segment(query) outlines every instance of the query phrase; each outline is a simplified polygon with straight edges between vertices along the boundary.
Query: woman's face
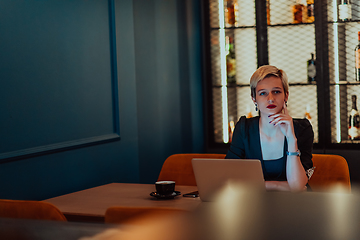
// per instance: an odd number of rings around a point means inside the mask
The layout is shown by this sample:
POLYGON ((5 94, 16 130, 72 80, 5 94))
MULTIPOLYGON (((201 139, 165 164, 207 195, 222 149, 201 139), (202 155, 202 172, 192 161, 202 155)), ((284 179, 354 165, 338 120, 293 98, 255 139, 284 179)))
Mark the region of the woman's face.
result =
POLYGON ((278 113, 283 109, 283 105, 286 100, 287 102, 288 95, 284 90, 281 79, 275 76, 270 76, 258 82, 256 89, 256 99, 252 100, 258 104, 258 108, 262 114, 266 114, 268 115, 278 113))

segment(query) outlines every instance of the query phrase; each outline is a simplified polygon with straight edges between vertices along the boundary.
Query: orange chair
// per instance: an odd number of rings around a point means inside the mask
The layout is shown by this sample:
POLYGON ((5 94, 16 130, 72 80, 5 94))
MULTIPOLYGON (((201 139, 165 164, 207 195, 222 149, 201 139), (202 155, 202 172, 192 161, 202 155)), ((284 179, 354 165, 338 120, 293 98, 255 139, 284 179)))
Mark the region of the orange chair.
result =
POLYGON ((105 215, 105 223, 120 224, 128 223, 133 224, 139 224, 139 223, 164 217, 174 216, 177 214, 188 212, 186 210, 174 208, 160 207, 131 207, 113 206, 115 207, 110 207, 106 210, 105 215))
POLYGON ((66 217, 62 213, 57 207, 51 204, 46 202, 36 201, 14 200, 4 200, 0 199, 0 217, 9 218, 33 219, 40 220, 48 220, 67 221, 66 217))
MULTIPOLYGON (((340 185, 346 192, 351 192, 350 176, 347 162, 343 156, 326 154, 313 154, 313 164, 315 167, 314 173, 309 181, 309 184, 312 190, 318 192, 328 191, 336 185, 340 185)), ((225 154, 175 154, 168 157, 164 163, 158 178, 158 181, 167 180, 172 180, 181 185, 185 185, 196 186, 196 183, 192 167, 191 160, 193 158, 216 158, 221 159, 225 158, 225 154)))
POLYGON ((329 191, 336 186, 340 186, 343 191, 351 193, 351 187, 349 171, 347 162, 345 158, 341 156, 337 155, 323 154, 313 154, 313 164, 315 168, 314 172, 308 183, 313 191, 320 192, 329 191))
POLYGON ((196 182, 192 166, 191 160, 194 158, 212 158, 221 159, 225 158, 225 154, 205 154, 207 153, 201 154, 175 154, 168 157, 165 161, 159 174, 158 181, 171 180, 176 182, 176 184, 181 185, 196 186, 196 182))

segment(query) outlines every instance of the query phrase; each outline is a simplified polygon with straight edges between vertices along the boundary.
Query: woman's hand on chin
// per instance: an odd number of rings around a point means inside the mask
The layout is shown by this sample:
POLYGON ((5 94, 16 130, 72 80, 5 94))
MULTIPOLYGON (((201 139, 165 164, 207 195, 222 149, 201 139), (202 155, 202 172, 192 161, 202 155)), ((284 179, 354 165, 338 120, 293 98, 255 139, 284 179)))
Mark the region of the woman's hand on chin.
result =
POLYGON ((288 141, 295 140, 295 136, 293 124, 293 120, 291 116, 289 115, 285 102, 284 103, 282 112, 275 114, 269 116, 270 122, 272 124, 275 126, 278 126, 283 134, 284 134, 288 141))

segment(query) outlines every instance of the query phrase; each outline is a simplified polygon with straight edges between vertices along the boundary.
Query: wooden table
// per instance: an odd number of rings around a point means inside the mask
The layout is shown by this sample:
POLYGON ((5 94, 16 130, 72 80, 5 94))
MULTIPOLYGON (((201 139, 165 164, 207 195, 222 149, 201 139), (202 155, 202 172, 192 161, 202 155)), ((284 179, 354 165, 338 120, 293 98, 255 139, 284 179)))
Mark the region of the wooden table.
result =
POLYGON ((4 218, 0 218, 0 239, 13 240, 65 240, 79 240, 85 237, 87 238, 95 236, 104 232, 108 230, 117 229, 117 226, 109 224, 84 223, 41 220, 20 219, 4 218))
MULTIPOLYGON (((100 240, 120 239, 135 240, 142 239, 165 240, 169 239, 176 240, 197 240, 201 239, 214 240, 234 240, 241 239, 264 240, 295 240, 312 239, 323 240, 360 239, 360 194, 323 193, 257 192, 239 188, 230 188, 218 197, 218 202, 204 203, 200 204, 200 199, 185 198, 181 196, 173 200, 165 201, 154 200, 148 197, 148 192, 143 194, 142 190, 152 190, 153 186, 149 185, 135 184, 132 189, 130 184, 109 184, 102 186, 46 200, 53 203, 70 214, 85 214, 97 217, 102 216, 107 206, 121 204, 131 206, 138 204, 149 206, 179 206, 188 209, 195 207, 195 211, 179 216, 154 220, 150 219, 138 225, 122 225, 96 224, 88 225, 83 223, 29 220, 22 220, 0 219, 0 239, 41 239, 77 239, 81 236, 88 236, 87 240, 100 240), (95 196, 92 194, 101 194, 102 196, 95 196), (103 206, 98 208, 97 204, 103 206), (77 211, 69 210, 73 208, 77 211)), ((177 190, 191 191, 195 187, 184 187, 178 186, 177 190)))
MULTIPOLYGON (((156 190, 154 184, 139 184, 117 183, 112 183, 76 192, 48 199, 43 201, 55 204, 66 217, 69 221, 92 222, 104 222, 104 216, 107 208, 114 206, 131 206, 154 207, 170 207, 183 209, 191 211, 198 207, 201 202, 200 198, 190 198, 178 196, 173 199, 157 199, 149 195, 152 192, 156 190)), ((176 185, 175 190, 180 191, 182 194, 198 190, 196 186, 184 186, 176 185)))
POLYGON ((114 232, 112 237, 107 234, 107 238, 92 238, 88 240, 109 239, 117 239, 136 240, 140 239, 157 240, 197 240, 201 239, 212 240, 236 240, 240 239, 263 240, 294 240, 315 239, 319 240, 360 239, 360 196, 350 194, 316 193, 252 192, 243 192, 232 189, 223 195, 218 202, 202 203, 196 210, 181 217, 168 218, 157 221, 151 219, 128 232, 114 232))

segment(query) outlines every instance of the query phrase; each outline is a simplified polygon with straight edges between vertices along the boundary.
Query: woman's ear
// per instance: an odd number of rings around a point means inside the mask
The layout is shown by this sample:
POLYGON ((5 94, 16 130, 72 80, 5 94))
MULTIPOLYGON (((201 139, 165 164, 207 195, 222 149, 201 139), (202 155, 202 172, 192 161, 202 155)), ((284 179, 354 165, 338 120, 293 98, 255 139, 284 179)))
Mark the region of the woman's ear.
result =
POLYGON ((256 102, 256 101, 254 97, 252 97, 252 100, 255 104, 256 102))
POLYGON ((289 93, 288 91, 286 94, 285 92, 285 98, 284 99, 286 103, 288 101, 289 93))

